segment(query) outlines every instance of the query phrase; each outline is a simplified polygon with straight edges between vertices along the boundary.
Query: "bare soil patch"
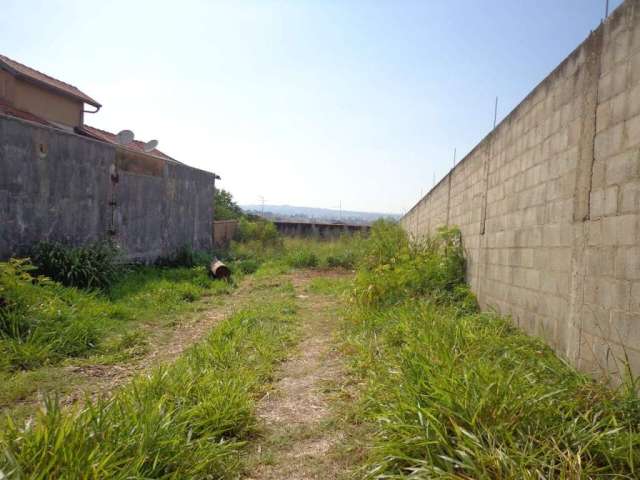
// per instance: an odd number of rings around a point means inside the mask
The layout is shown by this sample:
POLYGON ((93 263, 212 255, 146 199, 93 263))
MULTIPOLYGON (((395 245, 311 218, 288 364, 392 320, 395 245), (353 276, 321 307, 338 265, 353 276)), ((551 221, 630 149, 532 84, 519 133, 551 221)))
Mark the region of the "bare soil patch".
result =
POLYGON ((147 349, 144 354, 123 363, 104 365, 71 365, 65 368, 70 374, 78 377, 78 388, 63 398, 62 403, 68 405, 90 398, 95 399, 101 396, 108 396, 115 390, 129 381, 136 375, 148 371, 161 364, 173 362, 187 349, 202 339, 215 325, 229 316, 242 307, 249 298, 252 286, 252 279, 247 277, 239 287, 226 297, 214 297, 218 304, 214 305, 206 305, 213 297, 202 299, 203 310, 186 318, 183 317, 176 327, 169 332, 163 332, 158 335, 151 334, 148 338, 147 349))

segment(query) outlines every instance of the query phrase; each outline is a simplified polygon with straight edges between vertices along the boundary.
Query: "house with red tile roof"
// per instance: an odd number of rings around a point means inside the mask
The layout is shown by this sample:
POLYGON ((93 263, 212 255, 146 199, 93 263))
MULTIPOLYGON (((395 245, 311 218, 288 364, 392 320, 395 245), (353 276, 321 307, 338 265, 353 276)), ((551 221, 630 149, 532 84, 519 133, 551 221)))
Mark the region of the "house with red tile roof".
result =
MULTIPOLYGON (((74 86, 59 80, 20 63, 0 54, 0 114, 6 115, 79 134, 104 142, 119 145, 115 134, 84 124, 84 113, 97 113, 101 107, 100 103, 74 86), (84 110, 87 105, 95 110, 84 110)), ((123 148, 136 152, 158 157, 170 162, 178 162, 156 148, 145 152, 145 142, 135 141, 123 148)))

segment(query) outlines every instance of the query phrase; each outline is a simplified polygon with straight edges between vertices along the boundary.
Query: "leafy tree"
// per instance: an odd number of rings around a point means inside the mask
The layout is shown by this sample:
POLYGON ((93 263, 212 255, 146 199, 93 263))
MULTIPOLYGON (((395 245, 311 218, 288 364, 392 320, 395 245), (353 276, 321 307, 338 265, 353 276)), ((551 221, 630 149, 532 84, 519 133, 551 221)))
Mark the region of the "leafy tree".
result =
POLYGON ((234 200, 231 193, 223 189, 215 189, 214 200, 214 219, 217 220, 239 219, 244 217, 244 213, 234 200))

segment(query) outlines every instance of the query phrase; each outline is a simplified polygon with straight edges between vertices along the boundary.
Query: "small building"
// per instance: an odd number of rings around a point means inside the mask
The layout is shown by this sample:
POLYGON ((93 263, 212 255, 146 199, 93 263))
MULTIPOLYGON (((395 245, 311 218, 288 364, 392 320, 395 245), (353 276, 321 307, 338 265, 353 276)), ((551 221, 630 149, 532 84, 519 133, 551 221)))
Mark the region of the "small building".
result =
POLYGON ((97 112, 101 107, 100 103, 73 86, 24 65, 0 54, 0 112, 53 126, 71 131, 84 125, 85 104, 95 108, 93 113, 97 112))
MULTIPOLYGON (((118 145, 115 134, 85 124, 85 113, 96 113, 101 109, 101 104, 74 86, 59 80, 20 63, 0 54, 0 113, 86 136, 109 143, 118 145), (86 110, 87 106, 95 108, 93 110, 86 110)), ((126 148, 139 152, 163 158, 169 161, 177 161, 155 148, 147 153, 144 149, 144 142, 135 141, 126 148)))
POLYGON ((86 125, 84 115, 99 112, 100 103, 76 87, 52 77, 0 54, 0 226, 0 259, 27 253, 33 244, 42 240, 58 241, 78 245, 109 238, 119 244, 129 260, 148 262, 187 246, 195 250, 208 250, 212 247, 213 197, 215 175, 183 164, 149 144, 135 140, 122 146, 114 133, 86 125))

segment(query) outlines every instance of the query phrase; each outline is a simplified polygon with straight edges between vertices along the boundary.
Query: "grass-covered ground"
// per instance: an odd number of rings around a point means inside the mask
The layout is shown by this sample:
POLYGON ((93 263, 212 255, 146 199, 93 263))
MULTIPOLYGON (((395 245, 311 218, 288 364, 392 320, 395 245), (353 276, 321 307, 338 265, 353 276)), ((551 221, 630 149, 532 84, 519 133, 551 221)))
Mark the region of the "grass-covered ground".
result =
POLYGON ((107 291, 87 290, 64 286, 56 282, 35 275, 27 263, 19 260, 0 264, 0 296, 5 304, 0 310, 0 410, 18 405, 38 391, 63 394, 73 386, 75 380, 65 367, 71 364, 104 365, 126 362, 146 352, 150 337, 171 330, 189 314, 201 308, 202 298, 219 298, 231 290, 231 285, 209 279, 203 267, 181 268, 138 267, 127 270, 107 291))
MULTIPOLYGON (((333 399, 332 414, 316 424, 309 422, 300 436, 273 435, 262 440, 268 453, 255 452, 250 463, 258 473, 292 471, 277 464, 261 469, 258 463, 296 457, 300 441, 331 439, 329 450, 317 450, 346 468, 351 465, 354 478, 533 479, 640 478, 640 402, 633 378, 614 389, 576 372, 539 340, 523 334, 499 315, 479 312, 474 296, 464 282, 465 260, 459 232, 452 228, 416 245, 397 226, 379 222, 368 238, 344 238, 334 242, 279 238, 267 224, 244 226, 243 238, 223 254, 247 294, 237 312, 215 326, 175 362, 149 369, 106 397, 65 407, 51 398, 39 414, 27 422, 7 419, 0 432, 0 472, 12 478, 237 478, 244 473, 243 460, 260 439, 256 406, 286 357, 293 377, 297 360, 312 359, 329 372, 313 346, 323 345, 327 360, 350 368, 335 367, 342 377, 319 389, 298 381, 301 398, 333 399), (325 319, 304 338, 301 351, 293 350, 300 326, 313 319, 325 319), (302 271, 307 291, 293 291, 291 270, 316 269, 312 280, 302 271), (343 305, 340 322, 326 317, 335 314, 338 305, 343 305), (324 309, 318 316, 308 310, 315 304, 324 309), (341 275, 323 270, 341 268, 341 275)), ((88 292, 33 278, 18 264, 2 279, 3 321, 0 402, 13 406, 20 390, 62 391, 68 363, 124 363, 140 354, 155 329, 170 329, 195 310, 212 307, 217 296, 233 287, 207 279, 203 268, 142 268, 129 271, 106 290, 88 292)), ((329 472, 326 459, 309 458, 308 471, 329 472)), ((279 423, 288 425, 288 408, 275 404, 279 423)), ((286 379, 280 382, 284 391, 293 384, 286 379)))
POLYGON ((0 470, 10 477, 38 479, 67 478, 121 479, 138 478, 232 478, 238 473, 241 448, 254 432, 254 401, 267 382, 276 363, 287 355, 287 348, 295 337, 296 330, 293 288, 289 282, 265 287, 264 294, 255 303, 239 311, 220 324, 201 342, 189 350, 175 363, 156 368, 148 375, 140 376, 109 399, 89 402, 81 407, 62 410, 55 401, 50 401, 29 426, 10 423, 0 435, 0 470))
POLYGON ((373 432, 368 459, 356 475, 361 478, 560 479, 597 478, 638 478, 640 474, 640 402, 632 379, 615 391, 576 372, 537 339, 524 335, 502 317, 478 312, 472 295, 463 283, 464 257, 456 231, 445 231, 422 245, 410 245, 402 232, 390 227, 374 229, 356 279, 354 293, 344 332, 355 375, 365 384, 353 421, 367 424, 373 432))

